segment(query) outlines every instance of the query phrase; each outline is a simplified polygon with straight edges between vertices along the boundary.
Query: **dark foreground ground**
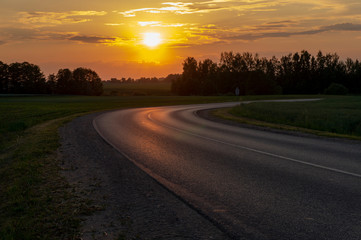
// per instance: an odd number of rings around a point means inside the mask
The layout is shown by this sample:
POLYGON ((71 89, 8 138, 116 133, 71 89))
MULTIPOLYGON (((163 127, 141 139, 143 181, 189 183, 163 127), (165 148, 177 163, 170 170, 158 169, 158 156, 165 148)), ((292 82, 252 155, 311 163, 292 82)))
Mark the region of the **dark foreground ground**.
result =
POLYGON ((75 186, 75 191, 91 200, 90 204, 94 206, 95 212, 89 216, 84 216, 84 221, 82 225, 82 239, 228 239, 227 235, 220 230, 203 216, 189 206, 150 177, 109 145, 97 134, 92 125, 92 120, 98 114, 92 114, 74 120, 60 129, 61 142, 62 146, 59 150, 59 156, 62 162, 63 174, 69 182, 75 186))

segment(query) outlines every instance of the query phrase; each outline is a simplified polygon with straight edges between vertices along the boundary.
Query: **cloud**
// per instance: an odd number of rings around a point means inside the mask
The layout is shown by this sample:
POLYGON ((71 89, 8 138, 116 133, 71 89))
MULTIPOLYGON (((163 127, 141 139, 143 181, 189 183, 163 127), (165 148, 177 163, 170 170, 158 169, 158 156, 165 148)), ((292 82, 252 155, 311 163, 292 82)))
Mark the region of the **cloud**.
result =
POLYGON ((288 31, 277 32, 255 33, 249 33, 243 34, 227 37, 224 39, 231 40, 254 40, 266 38, 282 38, 294 36, 305 35, 313 35, 325 32, 334 31, 361 31, 361 24, 345 23, 340 23, 342 24, 337 24, 325 26, 322 26, 316 29, 307 30, 303 31, 296 32, 292 31, 286 32, 288 31))
POLYGON ((94 44, 117 45, 121 45, 126 43, 130 41, 129 39, 122 39, 118 37, 108 36, 84 35, 77 32, 66 32, 46 31, 42 31, 38 29, 16 28, 0 28, 0 30, 2 33, 3 40, 1 42, 7 43, 22 42, 31 40, 42 41, 73 41, 83 43, 94 44))
POLYGON ((296 21, 288 20, 285 20, 281 21, 276 21, 265 23, 269 25, 278 24, 291 24, 298 23, 296 21))
POLYGON ((262 0, 248 1, 242 1, 220 0, 209 0, 211 1, 187 2, 166 2, 162 3, 163 7, 131 9, 133 10, 118 12, 125 17, 135 17, 139 13, 148 13, 153 14, 157 13, 159 14, 164 13, 162 14, 168 13, 182 15, 189 14, 204 13, 208 13, 218 11, 227 10, 232 11, 230 10, 244 11, 248 10, 261 11, 274 11, 270 7, 282 4, 285 4, 280 1, 266 1, 262 0))
POLYGON ((345 23, 341 23, 343 24, 337 24, 323 27, 321 30, 328 31, 361 31, 361 24, 345 23))
POLYGON ((35 29, 21 28, 13 28, 7 27, 9 28, 0 28, 1 34, 3 39, 6 39, 6 41, 10 42, 26 40, 35 39, 40 35, 40 32, 39 31, 35 29))
POLYGON ((206 43, 198 42, 193 42, 193 41, 190 43, 172 43, 167 46, 169 48, 182 48, 199 47, 201 45, 203 47, 208 45, 212 45, 213 46, 217 44, 224 44, 228 42, 224 41, 214 40, 215 41, 205 42, 206 43))
POLYGON ((126 24, 123 23, 105 23, 106 26, 122 26, 126 24))
POLYGON ((284 21, 270 22, 260 25, 255 26, 253 29, 256 30, 270 30, 275 29, 288 28, 293 26, 299 22, 286 20, 284 21))
POLYGON ((67 12, 19 12, 20 17, 18 21, 21 23, 26 24, 38 26, 54 26, 64 24, 71 24, 87 22, 92 21, 90 17, 107 15, 107 13, 103 11, 71 11, 67 12))
POLYGON ((79 36, 75 36, 68 38, 68 40, 77 41, 84 43, 93 43, 108 44, 115 43, 117 39, 118 38, 112 37, 107 37, 91 36, 77 35, 79 36))
POLYGON ((139 21, 138 24, 139 25, 143 27, 146 26, 156 26, 160 24, 162 22, 158 21, 139 21))
POLYGON ((141 12, 154 13, 156 13, 152 11, 156 11, 156 8, 140 8, 142 9, 137 9, 125 11, 123 12, 119 12, 119 14, 123 15, 125 17, 135 17, 137 12, 141 12))
POLYGON ((150 27, 183 27, 188 25, 192 25, 191 24, 179 23, 172 23, 166 24, 159 21, 139 21, 138 24, 139 25, 143 27, 149 26, 150 27))

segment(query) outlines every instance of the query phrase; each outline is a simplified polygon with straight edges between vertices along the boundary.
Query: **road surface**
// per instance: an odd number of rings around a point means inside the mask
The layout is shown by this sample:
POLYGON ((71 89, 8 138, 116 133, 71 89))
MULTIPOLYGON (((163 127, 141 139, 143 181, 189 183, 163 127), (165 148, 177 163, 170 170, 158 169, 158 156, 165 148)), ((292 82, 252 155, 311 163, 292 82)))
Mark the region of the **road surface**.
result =
POLYGON ((110 144, 159 182, 173 192, 234 239, 361 239, 361 144, 356 142, 315 137, 306 137, 228 125, 207 120, 199 117, 197 112, 204 109, 234 106, 237 102, 216 104, 192 105, 131 109, 108 112, 96 118, 93 124, 100 135, 110 144))

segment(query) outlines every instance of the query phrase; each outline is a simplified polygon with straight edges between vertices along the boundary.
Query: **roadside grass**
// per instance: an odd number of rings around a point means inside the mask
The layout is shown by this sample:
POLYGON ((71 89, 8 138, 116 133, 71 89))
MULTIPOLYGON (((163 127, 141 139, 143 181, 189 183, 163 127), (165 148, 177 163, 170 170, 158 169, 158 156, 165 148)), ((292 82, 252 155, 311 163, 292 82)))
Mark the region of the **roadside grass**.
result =
MULTIPOLYGON (((312 102, 258 102, 247 104, 242 104, 229 110, 229 114, 233 115, 233 120, 245 123, 268 127, 307 132, 319 135, 337 137, 344 137, 361 140, 361 96, 322 96, 323 100, 312 102)), ((219 115, 225 116, 224 113, 219 115)), ((230 115, 228 118, 232 118, 230 115)))
POLYGON ((78 230, 80 222, 80 215, 90 212, 92 206, 86 199, 76 195, 59 172, 60 170, 57 157, 55 151, 59 146, 59 136, 56 134, 58 127, 71 118, 61 118, 41 124, 35 126, 24 131, 23 134, 12 142, 12 148, 5 153, 1 152, 0 163, 1 202, 0 229, 0 239, 79 239, 78 230))
POLYGON ((79 229, 82 216, 92 213, 97 208, 83 196, 72 188, 60 174, 59 159, 57 159, 56 151, 59 146, 58 128, 75 117, 96 111, 135 107, 143 107, 198 103, 220 102, 225 101, 235 101, 235 97, 94 97, 72 96, 41 96, 15 97, 0 97, 0 150, 0 239, 79 239, 79 229))
POLYGON ((103 95, 110 96, 168 96, 172 95, 171 90, 171 83, 169 82, 146 83, 116 83, 106 82, 102 84, 104 89, 103 95))

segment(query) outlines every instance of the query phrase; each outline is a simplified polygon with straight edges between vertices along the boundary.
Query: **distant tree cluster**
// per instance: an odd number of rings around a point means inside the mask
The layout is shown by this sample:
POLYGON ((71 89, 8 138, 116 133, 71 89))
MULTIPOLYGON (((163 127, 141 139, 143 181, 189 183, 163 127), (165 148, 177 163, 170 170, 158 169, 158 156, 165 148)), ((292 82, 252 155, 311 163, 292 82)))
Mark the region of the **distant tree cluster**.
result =
POLYGON ((131 78, 124 78, 124 77, 120 79, 114 78, 112 78, 105 82, 116 83, 150 83, 167 82, 171 82, 177 79, 182 75, 180 74, 169 74, 168 76, 164 78, 164 77, 159 78, 155 77, 150 78, 142 77, 137 79, 131 78))
POLYGON ((182 74, 170 74, 162 80, 164 81, 162 82, 168 82, 172 83, 172 82, 176 81, 181 78, 182 74))
POLYGON ((98 96, 102 94, 103 90, 103 86, 102 82, 100 78, 96 72, 90 69, 84 68, 78 68, 73 71, 66 69, 60 69, 56 75, 49 75, 48 79, 48 83, 53 86, 52 92, 59 94, 64 94, 85 95, 93 95, 98 96))
POLYGON ((32 94, 37 93, 45 93, 48 91, 46 81, 44 76, 39 67, 33 64, 27 62, 21 63, 13 63, 8 65, 0 61, 0 93, 13 93, 17 94, 30 93, 32 94))
POLYGON ((209 59, 197 62, 193 57, 188 57, 183 64, 183 74, 172 82, 172 91, 177 94, 182 95, 208 95, 229 94, 234 93, 237 87, 241 95, 264 94, 317 94, 321 93, 332 94, 343 94, 348 93, 357 94, 361 94, 361 63, 348 58, 346 61, 341 61, 337 54, 323 54, 320 50, 315 57, 305 50, 300 53, 289 54, 278 59, 275 56, 269 59, 260 57, 247 52, 242 54, 230 52, 225 52, 221 54, 220 62, 216 63, 209 59))
POLYGON ((27 62, 19 63, 13 63, 8 65, 0 61, 0 93, 27 94, 65 94, 88 95, 100 95, 103 91, 102 81, 95 71, 85 68, 78 68, 73 71, 66 69, 60 69, 56 75, 50 74, 47 79, 45 77, 38 66, 27 62))

